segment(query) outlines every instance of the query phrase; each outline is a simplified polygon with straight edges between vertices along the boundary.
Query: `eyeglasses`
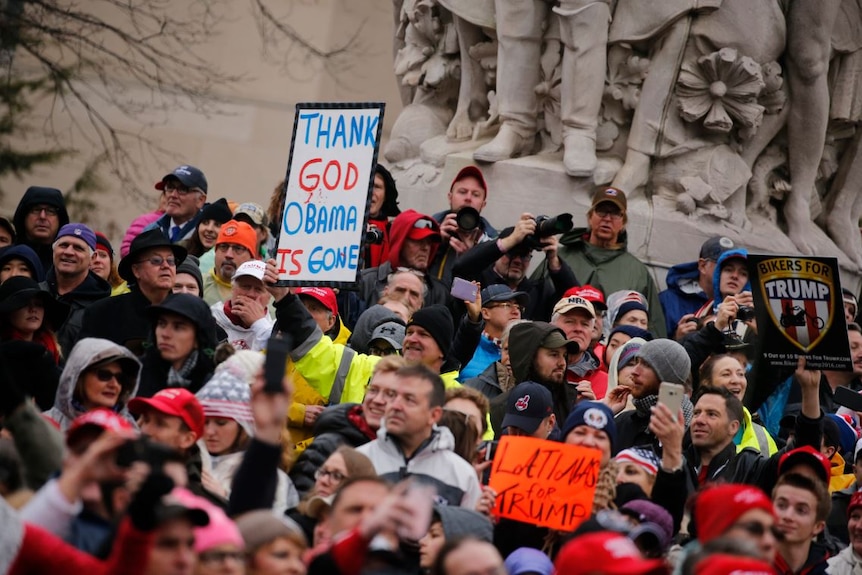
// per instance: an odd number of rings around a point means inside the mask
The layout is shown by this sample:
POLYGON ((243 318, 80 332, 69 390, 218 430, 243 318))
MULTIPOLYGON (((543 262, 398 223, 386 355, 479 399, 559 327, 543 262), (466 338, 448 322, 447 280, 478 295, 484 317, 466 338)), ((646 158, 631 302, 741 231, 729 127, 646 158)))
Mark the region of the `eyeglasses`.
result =
POLYGON ((525 253, 508 253, 503 255, 507 256, 510 260, 514 259, 531 260, 533 255, 530 251, 525 253))
POLYGON ((179 196, 184 196, 194 192, 194 193, 201 192, 201 190, 194 188, 189 188, 180 184, 175 181, 164 182, 164 193, 177 192, 179 196))
POLYGON ((728 530, 728 531, 736 528, 741 529, 753 537, 762 537, 769 531, 778 541, 783 540, 783 533, 774 526, 766 526, 765 524, 755 521, 733 524, 728 530))
POLYGON ((100 382, 107 383, 113 379, 116 380, 119 385, 126 386, 129 380, 128 376, 122 372, 115 372, 105 368, 100 368, 93 371, 92 372, 100 382))
POLYGON ((425 219, 420 219, 415 221, 412 228, 419 229, 433 229, 434 224, 431 220, 425 219))
POLYGON ((56 216, 59 214, 59 210, 56 206, 42 205, 37 205, 31 207, 28 212, 31 215, 40 215, 43 211, 49 216, 56 216))
POLYGON ((328 477, 334 482, 339 483, 346 479, 346 476, 340 472, 323 468, 318 468, 314 475, 315 479, 319 479, 323 477, 328 477))
POLYGON ((165 262, 170 267, 174 267, 178 264, 174 257, 164 257, 155 255, 145 259, 139 260, 137 263, 141 264, 147 262, 156 267, 161 267, 165 262))
POLYGON ((514 302, 509 301, 507 302, 503 302, 486 305, 486 309, 504 308, 509 311, 513 309, 518 309, 522 314, 525 310, 524 307, 514 302))
POLYGON ((371 346, 369 349, 370 356, 371 355, 379 357, 383 357, 391 355, 397 355, 399 351, 392 347, 371 346))
POLYGON ((201 563, 210 563, 208 564, 222 563, 228 560, 232 560, 238 562, 245 562, 245 556, 244 552, 238 551, 207 551, 199 554, 198 556, 201 563))
POLYGON ((600 219, 609 218, 616 221, 622 219, 623 213, 618 210, 614 210, 604 207, 599 207, 594 210, 594 212, 600 219))
POLYGON ((233 250, 234 253, 240 255, 245 254, 251 252, 245 247, 237 244, 225 243, 221 243, 216 245, 216 250, 222 253, 226 253, 230 250, 233 250))

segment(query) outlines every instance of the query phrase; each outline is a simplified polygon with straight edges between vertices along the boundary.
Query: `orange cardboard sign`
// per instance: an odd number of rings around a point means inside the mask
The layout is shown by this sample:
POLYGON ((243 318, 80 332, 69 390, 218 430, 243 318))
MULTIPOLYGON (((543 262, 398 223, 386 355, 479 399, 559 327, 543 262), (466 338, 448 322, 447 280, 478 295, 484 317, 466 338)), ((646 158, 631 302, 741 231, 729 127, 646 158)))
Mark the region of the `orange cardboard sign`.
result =
POLYGON ((590 516, 600 468, 601 452, 596 449, 570 445, 530 437, 516 436, 503 436, 500 441, 493 461, 489 484, 497 493, 494 515, 562 531, 572 531, 590 516))

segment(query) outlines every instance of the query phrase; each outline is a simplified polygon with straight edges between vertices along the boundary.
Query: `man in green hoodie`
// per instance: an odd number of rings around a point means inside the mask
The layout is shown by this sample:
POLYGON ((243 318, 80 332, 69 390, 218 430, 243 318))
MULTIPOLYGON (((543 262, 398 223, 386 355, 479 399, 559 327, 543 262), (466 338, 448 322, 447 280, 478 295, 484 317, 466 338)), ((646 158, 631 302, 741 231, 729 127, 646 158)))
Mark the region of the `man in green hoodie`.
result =
MULTIPOLYGON (((624 191, 610 187, 600 187, 594 192, 590 209, 587 213, 588 228, 575 229, 563 235, 560 240, 559 257, 569 265, 581 285, 589 284, 596 287, 606 294, 621 290, 635 290, 647 297, 650 319, 649 330, 657 337, 666 337, 665 321, 658 295, 658 289, 647 267, 636 257, 628 252, 626 244, 627 200, 624 191)), ((547 264, 543 264, 533 273, 532 280, 543 277, 548 273, 547 264)))

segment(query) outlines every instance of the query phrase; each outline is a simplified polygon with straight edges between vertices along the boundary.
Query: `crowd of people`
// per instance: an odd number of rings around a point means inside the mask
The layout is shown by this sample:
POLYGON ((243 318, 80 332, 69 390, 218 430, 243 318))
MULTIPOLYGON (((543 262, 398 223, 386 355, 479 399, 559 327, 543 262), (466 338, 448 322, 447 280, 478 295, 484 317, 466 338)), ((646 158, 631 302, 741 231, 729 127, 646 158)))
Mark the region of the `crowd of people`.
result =
POLYGON ((808 370, 804 356, 786 372, 762 364, 745 248, 720 235, 706 240, 691 260, 670 268, 665 291, 626 246, 627 202, 625 191, 601 186, 593 193, 584 228, 555 227, 535 212, 493 225, 481 214, 493 197, 479 167, 468 166, 455 175, 440 212, 430 215, 399 206, 396 182, 379 164, 369 202, 367 242, 354 290, 279 286, 275 253, 284 201, 280 183, 266 205, 208 198, 208 181, 200 169, 183 164, 156 182, 160 206, 132 221, 117 253, 108 237, 69 216, 61 191, 43 186, 26 189, 12 218, 0 217, 0 572, 13 574, 276 575, 388 573, 448 575, 862 573, 862 415, 838 388, 862 393, 862 338, 856 296, 842 293, 853 371, 808 370), (503 516, 490 476, 504 436, 523 436, 592 449, 598 462, 589 516, 569 533, 503 516), (678 410, 662 393, 682 389, 678 410), (273 351, 273 337, 289 349, 286 358, 273 351))

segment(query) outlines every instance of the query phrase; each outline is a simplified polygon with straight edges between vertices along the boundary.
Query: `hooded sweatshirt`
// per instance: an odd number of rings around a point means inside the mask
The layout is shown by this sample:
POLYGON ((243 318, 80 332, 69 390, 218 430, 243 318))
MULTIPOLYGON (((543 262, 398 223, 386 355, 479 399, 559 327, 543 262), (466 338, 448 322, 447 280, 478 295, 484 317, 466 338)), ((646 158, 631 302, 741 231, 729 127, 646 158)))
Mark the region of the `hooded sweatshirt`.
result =
POLYGON ((388 259, 389 218, 394 218, 401 213, 397 203, 398 191, 394 179, 388 170, 378 163, 374 174, 382 177, 385 191, 384 200, 379 213, 375 214, 370 214, 368 223, 378 228, 384 235, 384 242, 377 244, 367 244, 365 249, 364 264, 365 269, 379 266, 382 262, 388 259))
POLYGON ((23 261, 30 269, 33 274, 33 279, 38 282, 45 281, 45 270, 36 252, 29 246, 23 245, 15 245, 0 249, 0 268, 11 260, 16 259, 23 261))
POLYGON ((698 269, 698 261, 674 265, 668 272, 666 278, 667 289, 663 290, 658 296, 665 316, 666 326, 668 337, 672 337, 676 330, 679 321, 684 315, 696 313, 713 295, 703 291, 699 283, 700 273, 698 269))
MULTIPOLYGON (((375 268, 364 269, 360 277, 360 294, 365 303, 366 308, 377 304, 386 285, 388 275, 394 270, 404 266, 400 259, 400 253, 410 231, 417 220, 424 219, 431 221, 433 229, 439 234, 439 225, 429 216, 420 213, 414 210, 406 210, 391 222, 388 241, 384 246, 384 250, 388 250, 388 259, 375 268)), ((448 305, 450 301, 449 288, 426 272, 425 279, 428 289, 424 304, 428 305, 437 304, 448 305)), ((439 244, 435 242, 431 245, 430 253, 428 257, 429 267, 436 254, 439 244)))
POLYGON ((27 236, 25 229, 25 221, 29 210, 33 205, 44 204, 58 208, 59 225, 58 229, 69 223, 70 219, 66 209, 62 193, 58 189, 46 187, 32 186, 25 193, 19 202, 13 218, 13 222, 18 235, 16 243, 29 246, 36 252, 45 270, 49 269, 53 263, 53 254, 52 241, 45 244, 31 241, 27 236))
MULTIPOLYGON (((717 293, 720 289, 720 280, 722 267, 727 260, 735 258, 741 258, 747 261, 748 251, 744 248, 735 248, 727 251, 721 254, 717 260, 713 276, 713 281, 714 291, 717 297, 715 297, 701 307, 697 314, 698 318, 717 314, 719 305, 721 304, 726 296, 736 294, 725 294, 717 293)), ((747 281, 740 291, 751 291, 751 284, 747 281)))
POLYGON ((123 372, 133 374, 134 382, 131 388, 123 388, 117 403, 113 410, 135 425, 135 421, 127 409, 128 401, 136 395, 140 380, 141 363, 129 350, 108 340, 95 338, 84 338, 77 343, 69 355, 61 376, 53 408, 44 413, 57 424, 62 432, 66 432, 74 419, 87 411, 81 403, 74 395, 79 380, 84 372, 89 366, 111 359, 117 361, 121 364, 123 372))

